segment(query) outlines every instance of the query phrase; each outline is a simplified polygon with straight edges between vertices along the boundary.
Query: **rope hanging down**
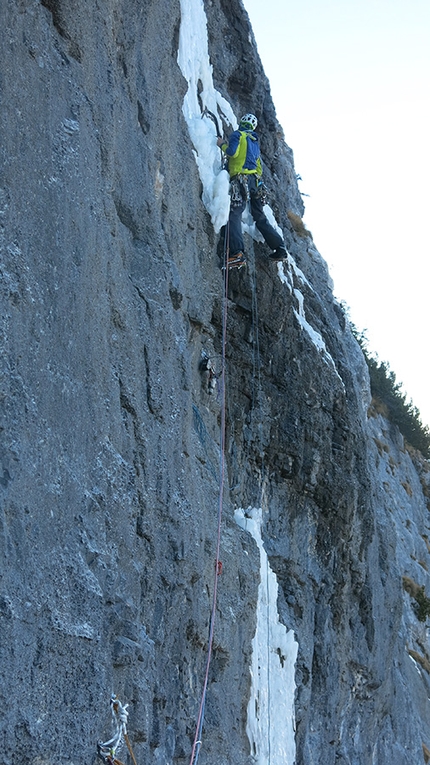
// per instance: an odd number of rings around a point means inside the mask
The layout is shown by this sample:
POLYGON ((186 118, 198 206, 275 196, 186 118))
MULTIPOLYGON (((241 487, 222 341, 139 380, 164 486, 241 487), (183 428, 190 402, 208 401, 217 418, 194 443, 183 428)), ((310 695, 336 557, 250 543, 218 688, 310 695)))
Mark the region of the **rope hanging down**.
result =
POLYGON ((255 431, 257 431, 255 445, 256 457, 260 459, 260 493, 257 505, 262 507, 265 481, 264 443, 263 434, 263 402, 261 372, 262 367, 260 349, 258 304, 257 295, 257 282, 255 256, 254 249, 250 261, 251 292, 252 290, 252 322, 253 356, 252 393, 252 403, 250 415, 250 422, 251 438, 254 438, 255 431), (257 409, 258 414, 255 413, 257 409))
POLYGON ((225 378, 226 356, 227 314, 228 279, 229 232, 227 223, 225 230, 224 251, 224 289, 222 319, 222 366, 220 379, 221 383, 221 410, 219 488, 217 536, 214 583, 208 642, 208 648, 204 680, 195 733, 189 765, 197 765, 200 750, 202 742, 202 733, 204 718, 204 713, 212 653, 217 600, 218 578, 222 569, 220 557, 221 526, 223 507, 223 499, 225 483, 225 448, 226 426, 226 393, 225 378))

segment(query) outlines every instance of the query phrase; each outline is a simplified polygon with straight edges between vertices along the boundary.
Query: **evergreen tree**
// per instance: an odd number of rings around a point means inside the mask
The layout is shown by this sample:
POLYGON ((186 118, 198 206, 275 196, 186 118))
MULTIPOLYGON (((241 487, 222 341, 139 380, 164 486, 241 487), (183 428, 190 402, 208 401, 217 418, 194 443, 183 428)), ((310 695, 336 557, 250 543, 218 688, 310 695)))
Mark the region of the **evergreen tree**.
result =
MULTIPOLYGON (((355 325, 348 319, 353 333, 361 347, 369 370, 372 397, 384 403, 390 421, 397 426, 404 437, 409 444, 420 451, 426 459, 430 459, 430 431, 428 426, 423 425, 418 408, 411 402, 407 402, 406 397, 402 391, 402 383, 397 382, 395 373, 391 370, 387 362, 381 362, 368 352, 368 343, 365 331, 359 331, 355 325)), ((348 316, 348 311, 343 304, 344 311, 348 316)))

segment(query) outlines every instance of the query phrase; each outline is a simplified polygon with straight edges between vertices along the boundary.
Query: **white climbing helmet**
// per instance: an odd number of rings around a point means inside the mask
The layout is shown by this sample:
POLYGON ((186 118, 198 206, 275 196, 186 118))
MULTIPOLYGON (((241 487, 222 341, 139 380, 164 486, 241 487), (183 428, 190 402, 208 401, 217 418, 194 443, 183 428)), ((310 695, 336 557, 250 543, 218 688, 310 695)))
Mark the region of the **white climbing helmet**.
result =
POLYGON ((248 113, 243 116, 240 121, 240 127, 243 127, 244 129, 251 130, 255 130, 257 126, 258 122, 256 116, 250 113, 248 113))

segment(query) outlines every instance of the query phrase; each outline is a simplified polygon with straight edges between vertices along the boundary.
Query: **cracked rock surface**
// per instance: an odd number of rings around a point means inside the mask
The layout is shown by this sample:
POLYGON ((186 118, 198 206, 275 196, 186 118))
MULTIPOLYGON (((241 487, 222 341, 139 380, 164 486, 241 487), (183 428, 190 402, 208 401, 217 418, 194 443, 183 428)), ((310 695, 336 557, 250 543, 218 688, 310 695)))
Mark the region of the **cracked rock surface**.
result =
MULTIPOLYGON (((220 241, 201 202, 201 184, 181 107, 187 85, 177 64, 180 1, 19 0, 1 5, 0 218, 1 277, 0 656, 2 723, 1 753, 4 765, 66 765, 96 762, 96 742, 110 737, 109 697, 113 690, 130 707, 129 732, 138 763, 188 763, 204 673, 212 593, 217 527, 220 414, 219 380, 224 281, 219 267, 220 241), (201 372, 202 353, 213 361, 213 378, 201 372)), ((238 114, 257 103, 270 204, 282 226, 292 261, 281 267, 268 261, 265 247, 249 240, 249 270, 231 274, 229 283, 226 363, 227 468, 217 618, 205 716, 204 762, 251 765, 246 720, 260 561, 256 544, 233 520, 234 508, 262 505, 264 545, 279 582, 278 614, 299 644, 296 671, 296 765, 407 765, 429 761, 429 645, 428 625, 418 618, 416 595, 421 586, 430 596, 429 466, 380 415, 368 417, 370 398, 366 365, 341 308, 333 298, 329 273, 311 237, 296 230, 287 212, 303 215, 291 150, 285 143, 241 0, 205 0, 214 83, 238 114), (319 351, 307 326, 323 340, 325 352, 319 351)))

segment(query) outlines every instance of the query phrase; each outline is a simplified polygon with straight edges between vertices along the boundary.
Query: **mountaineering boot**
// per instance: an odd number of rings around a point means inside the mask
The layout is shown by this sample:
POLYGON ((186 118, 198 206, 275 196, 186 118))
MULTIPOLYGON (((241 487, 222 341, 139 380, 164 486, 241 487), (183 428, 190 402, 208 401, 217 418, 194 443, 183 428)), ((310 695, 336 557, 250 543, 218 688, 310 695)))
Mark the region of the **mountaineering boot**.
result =
POLYGON ((268 256, 271 260, 280 262, 286 260, 288 254, 286 249, 285 246, 281 245, 273 252, 268 256))
POLYGON ((228 262, 227 263, 229 271, 234 268, 240 268, 246 265, 246 256, 241 252, 239 252, 234 255, 228 258, 228 262))

